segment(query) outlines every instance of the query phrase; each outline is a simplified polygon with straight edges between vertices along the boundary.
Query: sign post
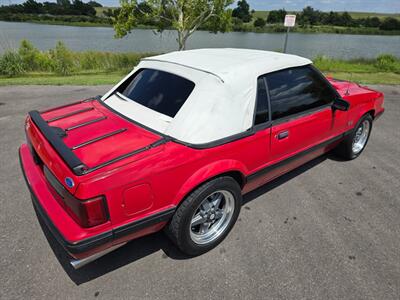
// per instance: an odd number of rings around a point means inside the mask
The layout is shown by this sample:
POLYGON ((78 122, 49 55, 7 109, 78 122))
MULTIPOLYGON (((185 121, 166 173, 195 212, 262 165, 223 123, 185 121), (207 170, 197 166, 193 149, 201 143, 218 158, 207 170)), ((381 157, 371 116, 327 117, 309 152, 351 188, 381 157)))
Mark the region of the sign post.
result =
POLYGON ((286 15, 285 18, 284 22, 284 26, 288 28, 287 29, 284 46, 284 51, 282 52, 286 53, 287 51, 288 35, 289 37, 290 28, 295 26, 296 19, 296 15, 286 15))

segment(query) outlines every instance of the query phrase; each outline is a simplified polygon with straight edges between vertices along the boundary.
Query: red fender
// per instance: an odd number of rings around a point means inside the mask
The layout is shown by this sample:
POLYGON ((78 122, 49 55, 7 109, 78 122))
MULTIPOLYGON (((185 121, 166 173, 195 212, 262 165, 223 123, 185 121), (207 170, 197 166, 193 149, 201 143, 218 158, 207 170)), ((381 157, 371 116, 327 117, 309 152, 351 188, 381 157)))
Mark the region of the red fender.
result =
POLYGON ((218 176, 225 173, 234 171, 235 172, 240 172, 244 179, 246 173, 248 175, 248 171, 244 164, 238 161, 234 160, 220 160, 204 166, 190 176, 182 186, 175 198, 174 204, 177 205, 193 190, 198 186, 204 182, 210 179, 218 176))

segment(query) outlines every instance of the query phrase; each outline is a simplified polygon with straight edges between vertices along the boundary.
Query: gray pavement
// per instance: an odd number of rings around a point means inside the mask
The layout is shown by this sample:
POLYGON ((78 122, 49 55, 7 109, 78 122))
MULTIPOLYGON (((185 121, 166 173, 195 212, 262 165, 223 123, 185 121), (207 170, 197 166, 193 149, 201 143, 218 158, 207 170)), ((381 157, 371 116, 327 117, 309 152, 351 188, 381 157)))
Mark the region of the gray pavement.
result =
POLYGON ((240 218, 227 239, 213 251, 196 258, 186 258, 160 233, 134 241, 79 271, 73 270, 68 264, 60 246, 42 230, 31 204, 30 197, 19 167, 17 149, 24 140, 23 122, 27 111, 61 104, 66 102, 104 93, 108 87, 34 86, 0 87, 0 299, 7 299, 194 299, 400 299, 400 87, 374 87, 386 92, 386 114, 376 122, 368 147, 361 157, 351 162, 338 161, 332 156, 321 157, 246 196, 240 218))

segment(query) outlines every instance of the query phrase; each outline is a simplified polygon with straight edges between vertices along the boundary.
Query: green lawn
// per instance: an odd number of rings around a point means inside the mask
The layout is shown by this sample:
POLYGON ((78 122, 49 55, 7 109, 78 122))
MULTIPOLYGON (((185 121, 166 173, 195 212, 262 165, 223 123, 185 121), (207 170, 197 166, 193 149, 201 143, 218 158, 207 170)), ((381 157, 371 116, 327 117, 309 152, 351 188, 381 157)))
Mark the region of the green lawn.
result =
POLYGON ((398 13, 393 14, 389 13, 381 13, 363 12, 349 12, 349 13, 352 17, 356 19, 360 18, 375 17, 382 18, 391 17, 396 18, 400 20, 400 14, 398 13))
MULTIPOLYGON (((118 72, 105 72, 101 73, 84 73, 67 76, 61 76, 49 74, 43 74, 37 73, 29 74, 19 77, 14 77, 10 78, 4 77, 0 77, 0 86, 13 85, 92 85, 115 84, 124 77, 125 74, 118 72)), ((392 73, 353 73, 351 74, 347 72, 325 72, 326 75, 339 79, 346 80, 350 80, 364 84, 377 84, 400 85, 400 74, 392 73)))
POLYGON ((96 16, 99 17, 104 17, 103 11, 104 12, 106 10, 111 9, 113 10, 117 8, 118 7, 110 7, 105 6, 101 7, 95 7, 96 12, 96 16))
POLYGON ((253 19, 260 18, 266 19, 268 17, 269 11, 255 11, 253 15, 253 19))
POLYGON ((84 73, 76 74, 68 76, 62 76, 51 74, 39 74, 41 73, 25 74, 24 76, 14 77, 4 77, 0 76, 0 86, 13 85, 95 85, 112 84, 116 84, 120 80, 126 75, 120 72, 105 72, 103 73, 84 73))
POLYGON ((335 72, 325 72, 326 75, 334 78, 339 79, 356 82, 362 84, 372 84, 393 85, 400 85, 400 74, 392 73, 357 73, 335 72))

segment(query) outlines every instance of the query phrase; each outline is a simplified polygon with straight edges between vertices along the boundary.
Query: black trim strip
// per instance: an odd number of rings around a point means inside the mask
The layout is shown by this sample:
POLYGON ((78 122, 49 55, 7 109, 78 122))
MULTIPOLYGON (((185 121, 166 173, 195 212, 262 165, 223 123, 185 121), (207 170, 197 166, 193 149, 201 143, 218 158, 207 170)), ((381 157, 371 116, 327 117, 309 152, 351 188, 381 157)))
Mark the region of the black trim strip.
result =
POLYGON ((294 114, 284 117, 272 121, 272 126, 273 126, 289 122, 307 116, 311 115, 318 112, 321 112, 328 109, 332 109, 332 104, 326 104, 321 106, 313 108, 294 114))
MULTIPOLYGON (((224 138, 212 142, 200 144, 193 144, 181 141, 171 137, 170 139, 174 142, 187 146, 191 148, 200 150, 205 149, 213 148, 219 146, 229 143, 251 136, 255 134, 255 132, 253 128, 241 133, 240 133, 224 138)), ((265 124, 266 128, 269 126, 265 124)))
POLYGON ((79 110, 68 113, 57 117, 55 117, 46 121, 48 123, 49 123, 62 119, 78 114, 85 112, 90 111, 94 109, 93 107, 88 107, 90 108, 86 108, 79 110))
POLYGON ((151 149, 161 145, 164 144, 170 140, 163 138, 147 146, 133 151, 117 157, 93 167, 85 171, 84 174, 88 174, 89 173, 97 170, 124 159, 129 157, 151 149))
POLYGON ((38 127, 41 132, 52 146, 57 152, 68 166, 76 175, 83 175, 85 170, 87 169, 87 166, 73 153, 71 149, 67 147, 63 141, 48 124, 42 117, 38 111, 30 111, 29 115, 34 124, 38 127))
POLYGON ((350 130, 338 136, 321 143, 305 150, 292 156, 288 158, 278 162, 272 165, 267 166, 262 169, 255 172, 246 177, 247 181, 251 181, 256 179, 274 170, 292 162, 302 157, 319 149, 327 146, 335 142, 340 140, 346 136, 348 134, 352 132, 352 130, 350 130))
POLYGON ((152 215, 139 220, 129 224, 124 225, 113 230, 114 235, 114 239, 118 239, 123 237, 127 235, 141 230, 156 224, 162 222, 168 221, 173 215, 176 209, 175 207, 152 215))
POLYGON ((75 125, 65 129, 65 131, 69 131, 80 128, 84 126, 85 126, 104 120, 108 118, 105 116, 104 116, 102 117, 85 122, 77 125, 75 125))
MULTIPOLYGON (((167 141, 172 141, 179 144, 195 149, 201 150, 215 147, 230 143, 240 139, 248 137, 255 134, 255 130, 252 128, 244 132, 240 133, 221 139, 212 142, 201 144, 193 144, 182 141, 169 136, 159 132, 140 123, 133 120, 122 114, 106 104, 105 101, 98 99, 98 102, 105 107, 117 115, 126 120, 144 129, 149 131, 162 137, 167 141)), ((265 123, 267 124, 263 124, 264 128, 270 127, 270 123, 265 123)), ((261 130, 258 127, 257 130, 261 130)))
POLYGON ((40 218, 45 224, 54 237, 69 253, 76 254, 85 252, 102 245, 115 239, 120 238, 161 222, 167 222, 173 215, 176 209, 175 207, 163 211, 144 218, 103 233, 72 243, 66 240, 55 226, 41 206, 27 179, 22 162, 20 151, 19 153, 20 165, 25 180, 31 195, 33 205, 40 218))
POLYGON ((127 129, 125 128, 123 128, 103 135, 87 141, 72 147, 72 150, 75 150, 91 144, 99 141, 104 139, 118 134, 126 131, 127 129))

